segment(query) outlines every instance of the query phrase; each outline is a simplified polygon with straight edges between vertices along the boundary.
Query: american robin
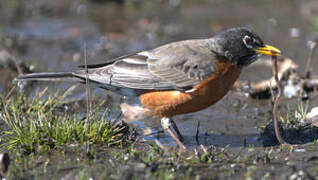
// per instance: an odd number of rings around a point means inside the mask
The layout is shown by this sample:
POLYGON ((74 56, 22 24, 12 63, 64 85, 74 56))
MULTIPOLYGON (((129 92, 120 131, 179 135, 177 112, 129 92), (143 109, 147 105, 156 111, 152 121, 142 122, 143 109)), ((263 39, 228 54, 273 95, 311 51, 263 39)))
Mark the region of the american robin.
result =
POLYGON ((260 37, 249 29, 242 27, 238 27, 225 30, 208 39, 203 39, 187 40, 171 43, 149 50, 140 52, 130 55, 120 57, 106 63, 93 65, 89 65, 87 71, 83 69, 71 72, 49 73, 37 73, 21 75, 16 80, 48 80, 66 78, 76 79, 85 84, 86 78, 91 82, 99 87, 110 90, 125 96, 138 96, 142 106, 146 108, 152 115, 161 118, 161 124, 164 130, 168 132, 181 148, 185 148, 182 142, 183 138, 172 118, 175 115, 189 113, 201 110, 212 105, 225 96, 239 76, 242 68, 257 60, 262 55, 279 56, 280 52, 277 48, 264 44, 260 37))

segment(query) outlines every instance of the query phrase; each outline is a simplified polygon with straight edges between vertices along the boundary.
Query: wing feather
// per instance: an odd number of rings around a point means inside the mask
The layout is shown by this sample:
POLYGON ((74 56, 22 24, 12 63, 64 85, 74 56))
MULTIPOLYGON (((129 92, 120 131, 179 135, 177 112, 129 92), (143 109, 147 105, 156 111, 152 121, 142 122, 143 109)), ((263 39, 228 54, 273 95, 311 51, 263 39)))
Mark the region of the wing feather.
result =
MULTIPOLYGON (((118 59, 111 64, 103 66, 96 65, 88 69, 88 76, 90 80, 105 86, 112 86, 145 90, 170 90, 174 89, 186 91, 190 89, 202 80, 208 77, 216 71, 216 63, 215 54, 210 50, 211 46, 211 42, 208 40, 188 40, 168 44, 149 51, 145 51, 118 59)), ((81 70, 74 72, 74 75, 81 78, 85 78, 86 76, 85 70, 81 70)))

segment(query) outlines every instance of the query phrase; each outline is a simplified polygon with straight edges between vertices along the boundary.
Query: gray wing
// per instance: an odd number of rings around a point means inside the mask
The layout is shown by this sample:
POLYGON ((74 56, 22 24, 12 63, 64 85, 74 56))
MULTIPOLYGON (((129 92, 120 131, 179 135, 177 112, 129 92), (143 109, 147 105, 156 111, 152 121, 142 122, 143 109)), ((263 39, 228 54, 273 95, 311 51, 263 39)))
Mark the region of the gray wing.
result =
MULTIPOLYGON (((211 43, 207 40, 188 40, 168 44, 149 51, 145 51, 129 56, 124 57, 115 61, 114 63, 101 67, 88 69, 88 77, 90 80, 105 86, 106 88, 110 86, 121 87, 145 90, 167 90, 176 89, 185 91, 191 89, 195 84, 208 77, 216 71, 216 62, 215 55, 211 50, 211 43)), ((85 70, 74 72, 74 75, 81 78, 85 78, 86 76, 85 70)))

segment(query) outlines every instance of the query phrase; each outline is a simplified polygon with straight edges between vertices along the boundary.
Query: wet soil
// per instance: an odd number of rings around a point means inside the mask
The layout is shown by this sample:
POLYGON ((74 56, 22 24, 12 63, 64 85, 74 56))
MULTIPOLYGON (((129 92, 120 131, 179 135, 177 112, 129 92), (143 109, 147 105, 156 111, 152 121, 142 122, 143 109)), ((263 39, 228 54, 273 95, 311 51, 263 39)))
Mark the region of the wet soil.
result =
MULTIPOLYGON (((179 40, 210 37, 217 32, 228 27, 243 26, 250 27, 261 36, 264 41, 281 49, 284 55, 291 58, 300 66, 298 74, 304 69, 308 52, 307 42, 317 37, 318 27, 318 4, 315 0, 309 1, 285 0, 255 1, 232 1, 228 0, 220 1, 188 1, 168 0, 155 2, 149 1, 125 1, 121 3, 114 1, 84 1, 80 0, 70 1, 23 1, 15 0, 6 2, 0 2, 0 48, 9 52, 27 65, 31 66, 33 71, 69 71, 84 63, 83 53, 86 46, 89 64, 101 63, 112 58, 152 48, 165 43, 179 40)), ((192 150, 200 144, 225 148, 230 157, 220 162, 216 160, 206 164, 183 164, 172 172, 179 171, 184 175, 191 166, 193 170, 190 177, 213 178, 217 179, 230 178, 244 179, 249 177, 259 179, 287 178, 299 177, 311 179, 316 177, 318 173, 316 166, 317 160, 315 145, 310 144, 317 136, 316 129, 310 132, 313 138, 304 138, 293 142, 301 145, 295 149, 281 150, 272 136, 262 136, 265 126, 270 129, 272 101, 252 99, 242 92, 230 91, 228 95, 215 105, 199 112, 175 117, 175 121, 185 137, 185 144, 192 150), (271 151, 275 152, 269 157, 274 160, 267 161, 264 152, 271 151), (232 160, 237 153, 247 159, 232 160), (196 137, 198 121, 200 121, 198 141, 196 137)), ((49 155, 32 157, 30 168, 25 168, 26 163, 22 163, 24 168, 19 167, 27 177, 33 178, 38 176, 43 178, 48 171, 51 177, 75 177, 78 172, 87 171, 93 177, 98 177, 98 174, 109 168, 109 161, 118 161, 111 155, 117 151, 126 151, 121 149, 104 150, 97 148, 98 155, 91 160, 86 157, 73 161, 78 154, 66 152, 61 160, 59 152, 53 152, 49 155), (52 166, 46 166, 42 163, 36 164, 37 160, 43 158, 51 162, 63 162, 65 166, 59 170, 55 171, 57 163, 48 163, 52 166), (49 170, 43 171, 43 166, 49 170)), ((150 171, 152 164, 141 165, 141 170, 124 174, 120 173, 142 162, 135 156, 132 161, 120 161, 115 163, 120 169, 112 178, 119 179, 124 177, 129 179, 130 173, 137 176, 150 171)), ((17 74, 16 70, 12 69, 4 64, 0 64, 0 92, 4 97, 13 86, 11 81, 17 74)), ((261 67, 256 64, 245 69, 241 75, 240 79, 254 81, 265 79, 271 76, 271 69, 261 67)), ((280 112, 284 115, 288 112, 294 112, 302 101, 295 99, 286 99, 281 102, 280 112)), ((144 139, 151 143, 157 138, 161 144, 170 147, 176 147, 169 135, 162 133, 158 135, 148 136, 144 139)), ((160 130, 160 121, 146 119, 142 121, 138 120, 132 122, 139 127, 151 126, 150 130, 155 131, 160 130)), ((117 95, 100 90, 93 91, 101 97, 110 99, 113 105, 119 107, 121 98, 117 95)), ((66 90, 70 83, 42 83, 39 88, 49 87, 53 93, 56 89, 66 90)), ((317 93, 313 92, 309 96, 308 107, 317 106, 317 93)), ((81 86, 71 98, 76 99, 84 99, 85 88, 81 86)), ((38 90, 38 86, 33 86, 23 92, 30 93, 30 98, 38 90)), ((291 129, 286 137, 292 139, 296 137, 298 132, 291 129)), ((160 168, 168 167, 169 171, 178 165, 159 163, 160 168)), ((314 61, 313 69, 318 69, 318 61, 314 61)), ((0 129, 5 127, 0 121, 0 129)), ((140 149, 148 149, 141 145, 140 149)), ((110 175, 108 171, 105 176, 110 175)))

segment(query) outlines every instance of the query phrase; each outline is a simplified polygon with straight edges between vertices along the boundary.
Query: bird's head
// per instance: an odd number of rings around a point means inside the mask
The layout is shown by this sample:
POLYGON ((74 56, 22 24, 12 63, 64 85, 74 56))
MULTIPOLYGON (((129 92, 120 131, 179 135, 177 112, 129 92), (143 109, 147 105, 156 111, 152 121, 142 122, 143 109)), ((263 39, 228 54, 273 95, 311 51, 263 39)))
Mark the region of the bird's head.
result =
POLYGON ((239 28, 232 28, 219 33, 215 36, 214 40, 216 48, 216 53, 219 55, 224 57, 229 60, 234 62, 240 66, 244 66, 248 65, 258 59, 261 55, 276 56, 280 56, 280 50, 272 46, 264 44, 264 43, 260 37, 247 28, 241 27, 239 28))

